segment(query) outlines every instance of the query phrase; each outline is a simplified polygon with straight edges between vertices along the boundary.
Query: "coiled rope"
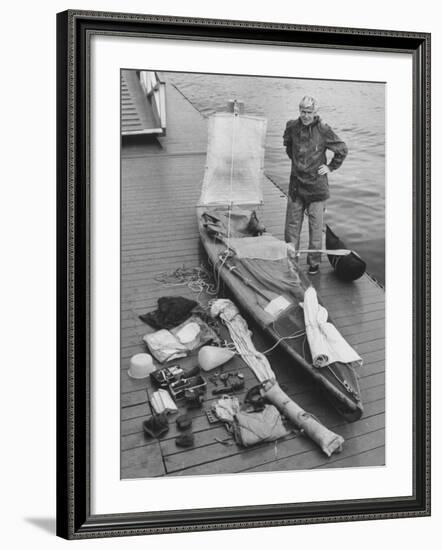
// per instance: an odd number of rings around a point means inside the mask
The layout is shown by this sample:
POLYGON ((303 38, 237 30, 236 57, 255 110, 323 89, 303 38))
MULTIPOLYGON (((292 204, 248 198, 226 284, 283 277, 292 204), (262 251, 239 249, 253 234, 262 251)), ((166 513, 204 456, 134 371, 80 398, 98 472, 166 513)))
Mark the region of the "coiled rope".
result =
POLYGON ((218 284, 215 284, 211 272, 202 265, 196 267, 188 268, 184 265, 170 272, 163 272, 154 277, 154 280, 167 287, 187 286, 192 292, 197 293, 196 301, 203 307, 207 307, 200 302, 200 297, 203 292, 210 296, 216 296, 218 292, 218 284))

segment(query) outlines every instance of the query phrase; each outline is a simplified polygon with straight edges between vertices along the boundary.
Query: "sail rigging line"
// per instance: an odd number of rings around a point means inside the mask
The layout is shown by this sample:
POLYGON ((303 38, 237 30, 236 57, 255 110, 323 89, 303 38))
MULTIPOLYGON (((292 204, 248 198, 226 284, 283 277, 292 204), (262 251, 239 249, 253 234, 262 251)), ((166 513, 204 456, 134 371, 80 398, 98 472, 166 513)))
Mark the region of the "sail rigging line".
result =
POLYGON ((226 249, 223 253, 219 254, 217 261, 215 263, 211 262, 213 266, 213 274, 216 285, 214 290, 213 295, 218 295, 220 289, 221 277, 221 271, 229 256, 229 249, 226 249))
MULTIPOLYGON (((261 354, 266 355, 275 349, 282 341, 300 338, 306 334, 304 330, 298 330, 293 333, 286 336, 282 336, 277 332, 273 322, 272 324, 275 331, 278 337, 278 339, 271 347, 267 349, 262 351, 257 352, 261 354)), ((235 344, 231 342, 224 341, 224 347, 230 350, 235 352, 237 355, 256 356, 256 353, 251 354, 249 353, 240 354, 236 349, 235 344)), ((223 320, 223 324, 227 325, 223 320)))
POLYGON ((234 99, 233 106, 232 129, 231 152, 230 180, 229 194, 228 217, 227 240, 227 248, 230 248, 229 244, 231 235, 231 211, 232 207, 233 183, 234 159, 234 154, 236 131, 236 122, 238 115, 237 101, 234 99))
POLYGON ((266 350, 259 352, 265 355, 269 353, 275 349, 282 341, 300 338, 301 337, 305 335, 305 331, 304 330, 300 330, 288 336, 280 336, 279 338, 275 343, 275 344, 266 350))

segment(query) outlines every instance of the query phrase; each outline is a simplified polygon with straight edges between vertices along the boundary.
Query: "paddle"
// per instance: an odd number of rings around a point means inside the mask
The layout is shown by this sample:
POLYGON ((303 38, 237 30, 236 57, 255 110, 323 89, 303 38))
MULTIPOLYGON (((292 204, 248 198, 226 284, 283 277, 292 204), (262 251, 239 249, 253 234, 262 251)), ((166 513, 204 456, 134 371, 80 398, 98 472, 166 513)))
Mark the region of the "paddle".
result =
POLYGON ((347 249, 337 249, 333 250, 325 249, 302 249, 295 252, 298 253, 323 253, 328 255, 345 256, 346 256, 352 253, 352 251, 347 249))

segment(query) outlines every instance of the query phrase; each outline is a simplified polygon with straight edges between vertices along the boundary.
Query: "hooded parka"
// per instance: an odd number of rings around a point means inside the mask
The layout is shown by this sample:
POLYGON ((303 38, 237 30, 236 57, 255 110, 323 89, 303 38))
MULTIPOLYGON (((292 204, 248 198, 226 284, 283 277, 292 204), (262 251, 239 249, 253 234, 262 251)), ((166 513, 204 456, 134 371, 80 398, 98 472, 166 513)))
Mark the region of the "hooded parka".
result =
POLYGON ((336 135, 329 125, 321 121, 320 116, 316 116, 310 125, 304 125, 300 119, 288 120, 283 138, 287 154, 292 162, 289 190, 290 197, 294 200, 299 197, 306 203, 326 200, 330 197, 327 175, 319 175, 318 170, 321 165, 327 164, 326 153, 327 148, 335 154, 328 167, 332 171, 340 167, 346 156, 348 151, 346 144, 336 135))

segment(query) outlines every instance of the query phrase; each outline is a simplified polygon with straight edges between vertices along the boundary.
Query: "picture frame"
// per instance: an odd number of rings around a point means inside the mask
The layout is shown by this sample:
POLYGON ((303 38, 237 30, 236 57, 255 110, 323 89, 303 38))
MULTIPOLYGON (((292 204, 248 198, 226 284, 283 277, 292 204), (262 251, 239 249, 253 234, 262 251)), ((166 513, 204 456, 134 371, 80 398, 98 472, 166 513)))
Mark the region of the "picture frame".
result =
POLYGON ((57 534, 63 538, 76 539, 222 529, 229 529, 426 516, 430 514, 430 92, 430 35, 426 33, 327 27, 130 14, 68 10, 57 15, 57 439, 57 534), (91 390, 93 337, 91 333, 92 297, 91 278, 91 226, 95 223, 91 200, 93 177, 91 169, 91 118, 94 107, 90 97, 91 75, 91 41, 93 36, 166 39, 176 41, 196 41, 203 49, 205 44, 245 44, 256 47, 263 45, 279 48, 303 48, 332 51, 374 52, 392 55, 408 55, 412 57, 413 213, 409 222, 412 227, 412 430, 412 495, 394 494, 379 498, 329 499, 325 500, 146 511, 121 510, 115 513, 94 514, 91 504, 91 418, 94 413, 94 396, 91 390))

